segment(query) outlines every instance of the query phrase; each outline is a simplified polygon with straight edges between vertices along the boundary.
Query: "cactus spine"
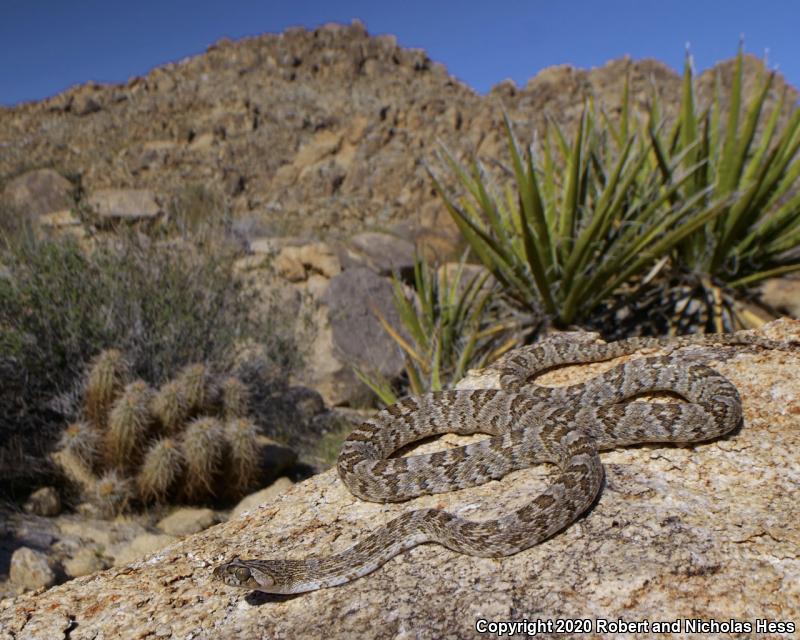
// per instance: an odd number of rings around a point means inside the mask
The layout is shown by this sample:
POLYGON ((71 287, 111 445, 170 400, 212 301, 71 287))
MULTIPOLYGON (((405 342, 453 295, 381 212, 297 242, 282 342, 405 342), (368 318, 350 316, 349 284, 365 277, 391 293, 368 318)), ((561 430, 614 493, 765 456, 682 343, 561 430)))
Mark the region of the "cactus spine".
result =
POLYGON ((196 364, 185 366, 175 378, 154 391, 142 380, 129 381, 128 366, 119 350, 108 350, 98 355, 92 362, 86 377, 83 410, 87 420, 71 423, 65 428, 52 459, 89 500, 105 515, 115 515, 125 510, 136 499, 139 503, 164 502, 171 498, 184 498, 194 501, 223 496, 237 497, 256 483, 260 469, 260 446, 257 425, 247 417, 250 405, 248 387, 236 377, 230 375, 216 385, 206 365, 196 364))

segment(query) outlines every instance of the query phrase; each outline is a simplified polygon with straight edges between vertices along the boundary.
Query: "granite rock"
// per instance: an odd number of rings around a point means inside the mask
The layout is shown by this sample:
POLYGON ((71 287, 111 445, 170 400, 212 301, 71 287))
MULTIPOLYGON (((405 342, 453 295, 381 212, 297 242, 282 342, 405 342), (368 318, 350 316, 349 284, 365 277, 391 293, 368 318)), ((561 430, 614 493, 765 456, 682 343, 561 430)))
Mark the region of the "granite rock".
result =
MULTIPOLYGON (((273 596, 233 589, 211 579, 213 566, 234 556, 299 558, 338 551, 401 513, 420 507, 441 507, 471 518, 493 518, 530 501, 549 481, 545 467, 522 470, 482 486, 398 504, 364 503, 351 495, 332 470, 293 486, 282 497, 126 566, 75 580, 39 594, 27 594, 0 602, 0 627, 8 638, 61 637, 69 631, 71 640, 101 637, 139 638, 161 633, 180 638, 249 637, 477 638, 475 623, 481 619, 497 621, 569 618, 643 620, 707 619, 726 620, 800 620, 800 583, 797 572, 800 545, 797 458, 800 447, 800 354, 793 352, 694 347, 678 353, 709 363, 731 379, 739 389, 744 405, 744 427, 724 438, 690 447, 663 445, 625 448, 602 453, 607 476, 604 491, 586 515, 546 542, 507 558, 472 558, 432 545, 421 545, 401 554, 367 576, 344 585, 296 596, 273 596)), ((550 371, 540 382, 557 385, 582 381, 610 367, 610 362, 550 371)), ((774 339, 800 339, 800 322, 783 320, 764 327, 763 334, 774 339)), ((477 439, 449 435, 420 446, 418 452, 455 446, 477 439)), ((490 386, 497 375, 487 370, 470 384, 490 386)))

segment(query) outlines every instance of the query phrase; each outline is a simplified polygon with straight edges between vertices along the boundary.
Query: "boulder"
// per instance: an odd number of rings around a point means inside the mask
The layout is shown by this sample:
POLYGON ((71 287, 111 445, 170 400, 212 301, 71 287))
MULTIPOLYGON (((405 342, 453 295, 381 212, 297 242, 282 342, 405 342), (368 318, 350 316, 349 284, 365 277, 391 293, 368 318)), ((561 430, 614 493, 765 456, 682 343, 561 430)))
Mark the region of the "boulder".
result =
POLYGON ((264 473, 264 477, 270 479, 279 476, 293 465, 297 460, 297 455, 294 450, 265 436, 260 435, 256 438, 260 446, 260 466, 264 473))
MULTIPOLYGON (((392 504, 362 502, 350 494, 332 470, 293 486, 285 495, 138 562, 40 592, 0 602, 0 626, 12 637, 60 637, 70 630, 72 640, 96 637, 134 638, 163 633, 177 637, 256 637, 475 638, 477 621, 553 620, 570 618, 638 621, 703 619, 800 621, 797 574, 800 540, 796 469, 800 438, 800 353, 794 352, 694 347, 676 353, 706 362, 731 379, 741 393, 744 409, 743 428, 720 439, 687 447, 657 445, 623 448, 601 454, 607 475, 603 492, 584 516, 548 541, 509 557, 483 558, 462 555, 436 545, 420 545, 395 557, 369 575, 340 586, 295 596, 270 595, 228 587, 212 578, 214 566, 233 557, 298 558, 339 551, 401 514, 416 508, 439 507, 476 519, 495 517, 526 504, 548 484, 548 471, 542 467, 523 470, 479 487, 392 504)), ((556 385, 583 381, 612 365, 600 363, 548 372, 541 382, 556 385)), ((800 321, 781 321, 767 325, 762 334, 774 339, 800 339, 800 321)), ((416 452, 452 447, 477 439, 450 435, 421 445, 416 452)), ((490 372, 475 384, 490 386, 497 377, 490 372)))
POLYGON ((36 220, 43 216, 69 209, 73 206, 73 195, 74 187, 71 182, 52 169, 40 169, 27 172, 9 181, 3 192, 3 201, 20 213, 27 216, 31 220, 36 220))
POLYGON ((365 266, 381 275, 387 276, 397 271, 413 268, 415 251, 414 243, 392 234, 375 232, 365 232, 354 235, 342 249, 341 261, 347 267, 359 265, 365 266))
POLYGON ((174 511, 167 516, 163 518, 157 523, 157 527, 166 534, 173 536, 184 536, 199 532, 210 527, 218 521, 216 513, 212 509, 206 508, 181 508, 174 511))
POLYGON ((306 279, 306 271, 303 263, 297 254, 297 247, 285 247, 274 259, 273 265, 277 274, 289 282, 300 282, 306 279))
POLYGON ((245 511, 253 509, 258 506, 268 502, 288 491, 293 485, 292 481, 285 477, 280 477, 267 487, 251 494, 242 499, 233 509, 231 514, 231 518, 235 518, 245 511))
POLYGON ((331 280, 322 298, 327 307, 327 315, 317 319, 318 330, 307 370, 317 377, 311 385, 321 393, 327 404, 345 404, 363 400, 365 393, 363 386, 351 371, 354 364, 369 372, 377 372, 389 379, 396 377, 403 371, 404 361, 401 350, 383 328, 374 312, 379 312, 395 327, 401 326, 393 301, 393 291, 390 282, 365 267, 355 267, 344 271, 331 280))
POLYGON ((145 527, 141 524, 121 518, 117 521, 110 521, 102 519, 91 519, 83 517, 80 518, 63 518, 58 521, 59 536, 107 547, 119 544, 125 544, 130 540, 146 532, 145 527))
POLYGON ((284 246, 278 253, 274 262, 274 266, 278 274, 291 282, 297 282, 306 280, 309 274, 316 275, 321 275, 327 278, 332 278, 341 272, 341 267, 338 258, 330 247, 324 242, 317 242, 300 246, 284 246))
MULTIPOLYGON (((25 547, 20 547, 14 551, 11 557, 9 575, 11 582, 27 589, 37 589, 53 585, 57 579, 47 554, 25 547)), ((0 630, 4 626, 0 624, 0 630)))
POLYGON ((154 219, 162 213, 162 209, 158 203, 155 195, 152 191, 144 189, 102 189, 92 193, 88 199, 88 205, 100 219, 101 222, 117 222, 121 221, 134 222, 154 219))
POLYGON ((73 578, 91 574, 105 569, 109 567, 109 561, 95 548, 85 547, 78 550, 72 557, 67 559, 63 563, 64 571, 68 577, 73 578))
POLYGON ((140 559, 153 554, 177 541, 177 537, 165 534, 144 533, 137 536, 130 541, 116 547, 109 548, 109 553, 114 557, 114 566, 123 566, 140 559))
POLYGON ((784 310, 796 318, 800 318, 800 276, 795 273, 783 277, 767 279, 760 285, 760 293, 762 301, 774 308, 780 310, 784 310))
POLYGON ((78 116, 86 116, 101 110, 101 106, 94 97, 83 92, 82 92, 75 95, 70 105, 70 111, 78 116))

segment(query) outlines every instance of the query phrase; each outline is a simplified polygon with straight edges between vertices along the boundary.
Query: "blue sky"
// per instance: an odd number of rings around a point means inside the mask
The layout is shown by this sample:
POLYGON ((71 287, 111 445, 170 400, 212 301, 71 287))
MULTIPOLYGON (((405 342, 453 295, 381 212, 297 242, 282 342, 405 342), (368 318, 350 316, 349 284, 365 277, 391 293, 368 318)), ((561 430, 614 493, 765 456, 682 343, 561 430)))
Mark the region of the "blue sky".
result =
POLYGON ((72 85, 88 81, 123 82, 158 65, 203 52, 208 45, 223 37, 235 38, 267 32, 279 32, 292 25, 314 27, 329 21, 347 22, 356 17, 363 21, 371 34, 393 33, 402 46, 424 48, 432 59, 444 63, 452 74, 481 93, 506 77, 522 85, 543 67, 566 62, 586 69, 629 53, 633 58, 655 57, 678 69, 682 63, 685 43, 689 42, 699 71, 735 54, 740 35, 744 34, 746 51, 762 56, 767 49, 770 66, 777 66, 791 84, 800 88, 800 40, 796 33, 800 18, 800 4, 793 0, 730 1, 694 0, 558 0, 437 2, 433 0, 404 0, 397 2, 358 0, 231 0, 220 2, 197 0, 0 0, 0 105, 48 97, 72 85))

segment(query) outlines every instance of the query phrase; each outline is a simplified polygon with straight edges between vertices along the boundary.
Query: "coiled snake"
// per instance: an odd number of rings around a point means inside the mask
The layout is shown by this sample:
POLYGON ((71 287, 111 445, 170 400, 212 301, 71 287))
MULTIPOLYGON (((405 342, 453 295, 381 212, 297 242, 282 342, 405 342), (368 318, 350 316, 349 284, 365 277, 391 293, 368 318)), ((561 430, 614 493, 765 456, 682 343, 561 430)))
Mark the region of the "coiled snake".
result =
POLYGON ((742 417, 741 398, 732 383, 718 372, 702 364, 681 362, 676 356, 647 357, 626 362, 582 384, 556 388, 539 386, 529 381, 534 375, 556 366, 607 360, 649 347, 676 348, 692 345, 748 345, 770 349, 797 350, 797 343, 781 343, 739 332, 734 334, 699 335, 676 338, 636 338, 605 344, 551 340, 511 352, 493 367, 500 372, 501 389, 437 392, 401 400, 355 428, 343 445, 337 464, 339 476, 353 494, 367 501, 398 502, 422 495, 453 491, 501 478, 514 470, 545 462, 557 465, 558 471, 551 486, 520 509, 492 521, 469 521, 439 509, 420 509, 401 515, 338 554, 297 559, 236 559, 216 567, 213 575, 228 585, 274 593, 290 594, 343 584, 372 572, 394 556, 416 545, 434 542, 461 553, 486 557, 508 556, 537 544, 570 524, 592 504, 601 488, 604 474, 598 451, 632 444, 660 442, 689 443, 712 439, 735 429, 742 417), (461 434, 486 433, 492 437, 464 447, 423 455, 390 459, 392 452, 421 438, 449 432, 461 434), (640 394, 665 391, 681 396, 686 402, 654 403, 629 400, 640 394))

